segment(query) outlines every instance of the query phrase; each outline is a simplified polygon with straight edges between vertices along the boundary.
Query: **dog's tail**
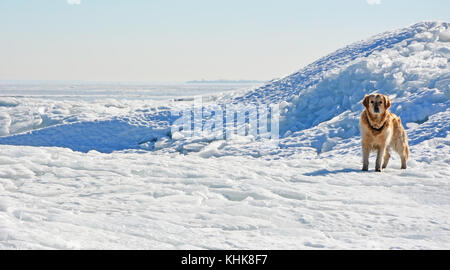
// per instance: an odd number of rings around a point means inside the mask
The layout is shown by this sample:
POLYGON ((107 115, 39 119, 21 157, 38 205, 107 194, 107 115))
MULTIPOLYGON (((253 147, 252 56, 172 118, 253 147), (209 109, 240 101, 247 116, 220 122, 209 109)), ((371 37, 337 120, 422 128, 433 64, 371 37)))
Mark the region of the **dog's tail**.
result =
POLYGON ((410 152, 408 140, 408 137, 405 130, 403 130, 403 136, 404 142, 403 140, 403 145, 405 145, 405 150, 404 148, 405 153, 404 154, 407 161, 409 158, 410 152))
MULTIPOLYGON (((410 159, 409 158, 410 152, 408 140, 408 137, 404 128, 401 128, 401 130, 402 130, 401 134, 403 139, 402 143, 404 147, 404 155, 406 160, 410 159)), ((401 127, 403 126, 400 117, 398 117, 398 122, 399 126, 401 127)))
POLYGON ((409 146, 410 145, 406 144, 405 155, 406 160, 410 159, 409 158, 410 153, 409 146))

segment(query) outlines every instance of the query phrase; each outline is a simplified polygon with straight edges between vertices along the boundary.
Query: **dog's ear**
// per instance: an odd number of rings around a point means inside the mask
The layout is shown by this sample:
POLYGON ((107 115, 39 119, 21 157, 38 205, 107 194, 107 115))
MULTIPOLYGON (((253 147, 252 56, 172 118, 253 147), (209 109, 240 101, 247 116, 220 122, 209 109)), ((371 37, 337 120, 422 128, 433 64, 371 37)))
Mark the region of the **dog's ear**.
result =
POLYGON ((391 106, 391 102, 389 98, 390 97, 388 97, 384 95, 383 98, 384 96, 384 104, 386 109, 389 109, 391 106))
POLYGON ((367 108, 368 108, 369 102, 369 98, 370 96, 369 95, 365 95, 364 100, 363 98, 362 104, 367 108))

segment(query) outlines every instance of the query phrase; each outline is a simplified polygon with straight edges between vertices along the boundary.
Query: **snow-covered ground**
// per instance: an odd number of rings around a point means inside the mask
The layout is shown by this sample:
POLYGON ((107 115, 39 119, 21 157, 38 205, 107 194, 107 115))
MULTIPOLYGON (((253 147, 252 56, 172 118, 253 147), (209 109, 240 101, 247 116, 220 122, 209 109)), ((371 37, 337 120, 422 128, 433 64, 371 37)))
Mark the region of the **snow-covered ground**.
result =
MULTIPOLYGON (((161 89, 159 96, 172 97, 171 101, 142 94, 138 87, 127 92, 109 88, 64 95, 40 88, 25 91, 19 84, 4 83, 0 88, 0 248, 17 249, 43 248, 70 249, 113 249, 117 248, 172 249, 226 249, 243 248, 261 249, 338 248, 393 249, 402 248, 435 249, 450 248, 450 105, 450 23, 420 23, 407 28, 382 34, 346 47, 315 62, 296 73, 258 88, 217 94, 217 90, 186 91, 182 96, 207 95, 204 106, 234 104, 237 109, 256 103, 280 103, 280 147, 267 147, 267 141, 235 136, 227 140, 173 137, 170 127, 177 118, 172 111, 190 106, 190 102, 161 89), (361 172, 358 120, 363 96, 375 91, 389 95, 393 103, 391 111, 401 116, 409 137, 411 155, 407 170, 400 170, 400 159, 395 155, 384 173, 373 173, 373 157, 370 172, 361 172), (100 98, 109 92, 113 98, 100 98)), ((69 86, 65 91, 74 93, 69 86)))

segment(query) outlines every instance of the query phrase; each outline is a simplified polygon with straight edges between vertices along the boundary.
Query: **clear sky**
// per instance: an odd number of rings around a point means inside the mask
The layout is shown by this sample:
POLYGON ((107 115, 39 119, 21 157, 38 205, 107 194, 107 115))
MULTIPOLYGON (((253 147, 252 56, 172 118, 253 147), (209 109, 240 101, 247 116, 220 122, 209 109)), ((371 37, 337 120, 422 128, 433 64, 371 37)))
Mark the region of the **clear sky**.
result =
POLYGON ((180 81, 200 79, 247 79, 268 80, 290 74, 320 57, 351 43, 385 31, 407 26, 425 20, 450 21, 450 0, 317 0, 313 1, 285 0, 80 0, 0 0, 0 80, 81 80, 104 81, 180 81))

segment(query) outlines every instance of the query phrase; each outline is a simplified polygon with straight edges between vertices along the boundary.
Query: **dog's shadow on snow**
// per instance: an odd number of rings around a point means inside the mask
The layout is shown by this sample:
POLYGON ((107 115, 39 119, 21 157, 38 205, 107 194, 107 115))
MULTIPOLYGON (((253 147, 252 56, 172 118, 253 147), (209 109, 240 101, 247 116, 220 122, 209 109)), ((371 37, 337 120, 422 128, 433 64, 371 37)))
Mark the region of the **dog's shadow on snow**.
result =
POLYGON ((331 170, 323 169, 307 173, 304 173, 305 176, 322 176, 336 174, 342 173, 346 173, 363 172, 359 169, 353 169, 345 168, 347 169, 331 170))

